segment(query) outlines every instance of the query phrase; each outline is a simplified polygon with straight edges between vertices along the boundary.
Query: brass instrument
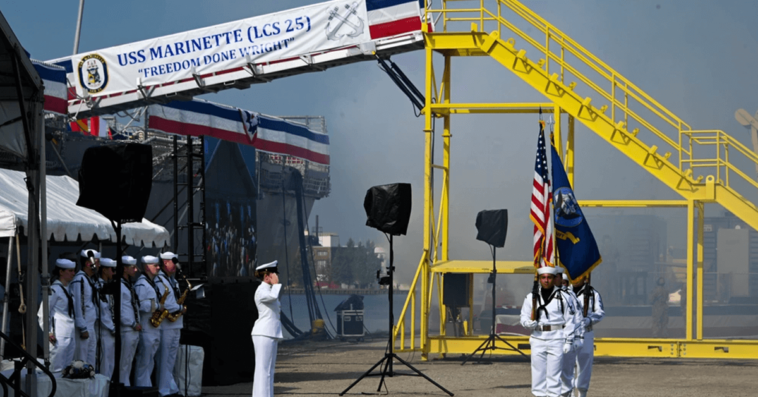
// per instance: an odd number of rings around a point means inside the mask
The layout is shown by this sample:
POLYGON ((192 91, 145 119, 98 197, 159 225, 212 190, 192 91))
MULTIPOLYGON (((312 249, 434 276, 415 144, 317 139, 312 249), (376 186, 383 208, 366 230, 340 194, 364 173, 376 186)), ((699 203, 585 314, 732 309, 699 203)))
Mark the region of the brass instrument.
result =
POLYGON ((178 320, 181 315, 183 310, 186 309, 186 306, 183 306, 187 296, 192 287, 185 275, 184 280, 187 284, 187 287, 180 297, 177 302, 183 308, 178 311, 173 313, 168 314, 168 319, 170 322, 174 322, 178 320))
MULTIPOLYGON (((168 310, 164 308, 163 310, 155 310, 152 315, 150 319, 150 324, 154 327, 159 327, 162 322, 169 314, 168 310)), ((160 301, 160 305, 163 306, 170 292, 170 291, 167 287, 160 301)))

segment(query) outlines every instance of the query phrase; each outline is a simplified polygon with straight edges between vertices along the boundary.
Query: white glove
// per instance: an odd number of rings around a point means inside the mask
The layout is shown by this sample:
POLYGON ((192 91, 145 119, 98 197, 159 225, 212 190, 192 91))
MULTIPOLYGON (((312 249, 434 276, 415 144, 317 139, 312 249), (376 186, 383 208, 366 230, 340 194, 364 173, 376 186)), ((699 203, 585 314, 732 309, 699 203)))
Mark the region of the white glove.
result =
POLYGON ((564 354, 568 354, 571 350, 572 348, 572 344, 568 342, 564 344, 563 348, 563 352, 564 354))
POLYGON ((584 327, 587 327, 591 325, 591 321, 590 318, 585 318, 582 320, 584 327))
POLYGON ((583 345, 583 339, 581 338, 575 338, 574 342, 573 343, 573 348, 578 351, 583 345))
POLYGON ((537 321, 533 320, 528 320, 523 324, 522 324, 526 329, 533 330, 537 327, 538 324, 537 321))

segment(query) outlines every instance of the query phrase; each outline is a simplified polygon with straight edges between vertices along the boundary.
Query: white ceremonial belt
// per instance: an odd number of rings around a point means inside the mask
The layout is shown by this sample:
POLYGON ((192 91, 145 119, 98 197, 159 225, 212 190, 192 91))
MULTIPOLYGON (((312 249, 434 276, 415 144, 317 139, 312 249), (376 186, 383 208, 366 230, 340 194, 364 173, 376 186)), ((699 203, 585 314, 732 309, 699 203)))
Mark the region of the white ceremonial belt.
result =
POLYGON ((534 330, 541 331, 548 331, 561 329, 565 328, 565 325, 537 325, 536 329, 534 330))

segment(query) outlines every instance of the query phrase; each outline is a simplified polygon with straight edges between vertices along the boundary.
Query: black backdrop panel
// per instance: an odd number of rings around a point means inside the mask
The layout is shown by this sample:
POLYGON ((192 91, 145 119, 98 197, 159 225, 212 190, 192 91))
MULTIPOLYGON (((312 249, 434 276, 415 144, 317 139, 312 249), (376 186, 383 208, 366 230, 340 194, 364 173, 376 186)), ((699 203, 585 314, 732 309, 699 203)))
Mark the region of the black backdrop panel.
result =
POLYGON ((188 311, 184 321, 185 328, 182 333, 182 342, 203 347, 205 354, 203 373, 203 385, 225 385, 252 381, 254 372, 254 350, 250 334, 258 314, 254 301, 254 294, 260 282, 221 283, 213 282, 205 284, 206 298, 197 301, 191 293, 188 297, 188 311))
POLYGON ((130 143, 122 144, 92 147, 86 150, 79 173, 79 181, 80 195, 76 205, 95 210, 110 220, 138 222, 144 217, 150 195, 152 183, 152 147, 149 145, 130 143))
POLYGON ((476 219, 477 235, 476 239, 482 241, 486 242, 496 247, 503 247, 506 239, 508 220, 508 213, 506 209, 499 210, 484 210, 479 212, 476 219))
POLYGON ((366 225, 377 229, 391 235, 405 235, 407 230, 410 217, 412 204, 411 185, 406 183, 372 186, 367 192, 364 201, 364 208, 368 218, 366 225))
POLYGON ((471 274, 446 273, 443 278, 443 305, 451 307, 468 307, 468 298, 470 294, 471 274))

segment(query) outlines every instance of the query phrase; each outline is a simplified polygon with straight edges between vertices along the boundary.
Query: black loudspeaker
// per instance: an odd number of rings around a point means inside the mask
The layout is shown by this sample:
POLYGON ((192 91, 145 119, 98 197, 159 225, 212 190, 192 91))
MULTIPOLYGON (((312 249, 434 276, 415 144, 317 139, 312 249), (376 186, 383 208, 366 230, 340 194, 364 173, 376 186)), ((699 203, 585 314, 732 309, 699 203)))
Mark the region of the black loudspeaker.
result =
POLYGON ((411 212, 412 199, 411 192, 411 185, 404 183, 395 184, 376 186, 369 189, 366 194, 364 201, 364 208, 368 219, 366 225, 377 229, 391 235, 406 235, 411 212))
POLYGON ((476 220, 476 226, 478 231, 476 239, 487 243, 496 247, 503 247, 506 239, 508 220, 508 214, 506 209, 500 210, 485 210, 478 212, 476 220))
POLYGON ((152 184, 152 149, 150 145, 130 143, 125 144, 91 147, 85 151, 79 173, 79 196, 77 205, 94 210, 111 220, 125 222, 141 222, 146 211, 152 184))
POLYGON ((470 294, 471 274, 445 273, 443 279, 443 305, 450 307, 468 307, 469 305, 468 299, 470 294))

